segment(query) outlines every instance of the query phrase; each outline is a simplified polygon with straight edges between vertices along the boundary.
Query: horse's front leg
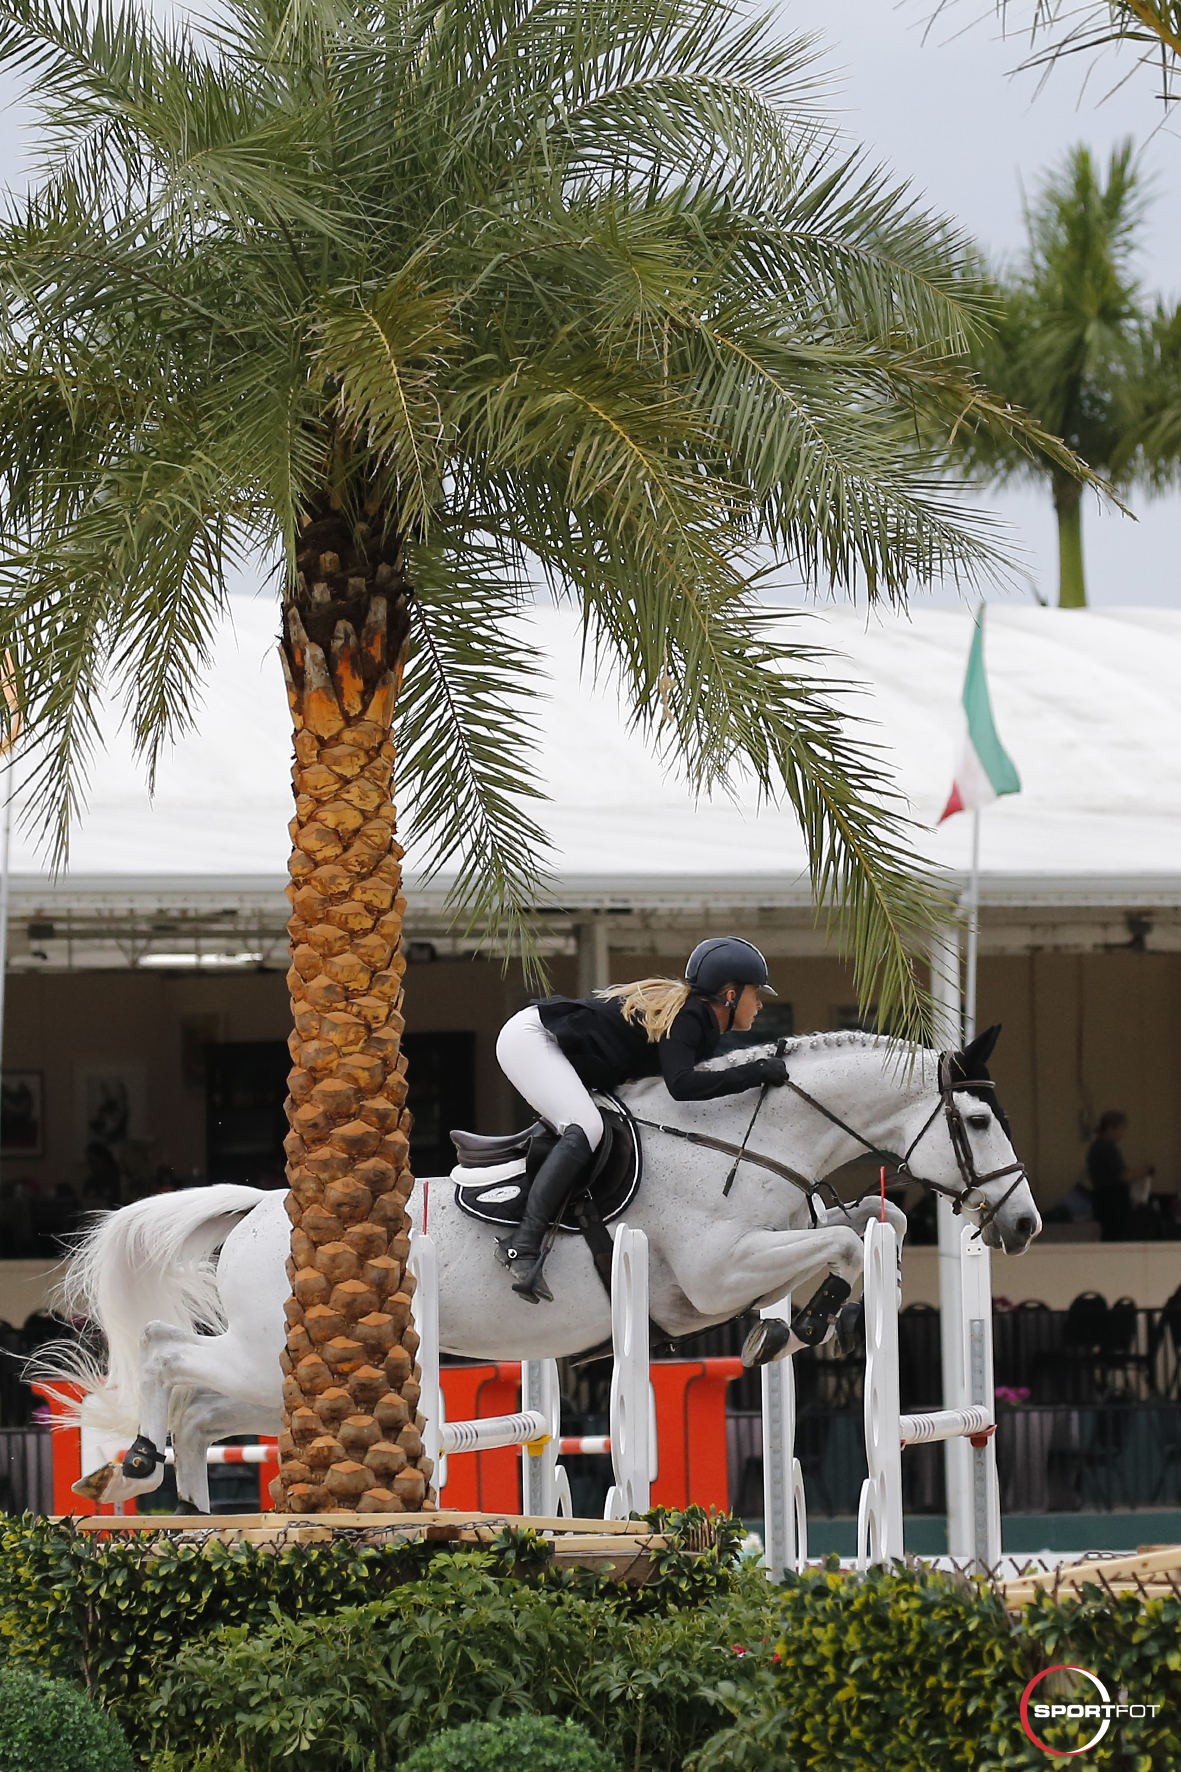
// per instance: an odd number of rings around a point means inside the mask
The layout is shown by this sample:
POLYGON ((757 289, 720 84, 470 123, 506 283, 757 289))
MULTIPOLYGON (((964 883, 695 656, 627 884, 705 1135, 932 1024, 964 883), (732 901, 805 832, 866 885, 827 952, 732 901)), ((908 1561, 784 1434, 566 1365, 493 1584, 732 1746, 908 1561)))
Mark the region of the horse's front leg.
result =
MULTIPOLYGON (((781 1318, 765 1318, 748 1336, 743 1349, 744 1363, 749 1367, 760 1366, 789 1355, 806 1346, 817 1347, 837 1335, 844 1349, 851 1344, 862 1316, 862 1304, 848 1302, 848 1295, 826 1283, 790 1323, 781 1318)), ((869 1195, 854 1204, 836 1205, 825 1210, 823 1218, 826 1225, 847 1227, 863 1240, 868 1223, 878 1220, 884 1211, 880 1195, 869 1195)), ((901 1252, 907 1226, 905 1215, 893 1202, 884 1202, 885 1220, 893 1225, 898 1236, 898 1289, 901 1302, 901 1252)))
POLYGON ((852 1285, 863 1270, 862 1240, 853 1229, 841 1224, 810 1229, 777 1231, 736 1228, 729 1247, 719 1247, 718 1237, 695 1240, 689 1254, 678 1258, 677 1279, 690 1304, 703 1315, 716 1319, 721 1311, 736 1315, 755 1305, 771 1303, 795 1287, 807 1275, 823 1268, 852 1285))
POLYGON ((766 1315, 749 1333, 742 1351, 743 1363, 751 1369, 828 1341, 837 1330, 837 1320, 863 1270, 863 1240, 847 1216, 837 1213, 824 1225, 808 1231, 747 1233, 758 1239, 760 1260, 777 1271, 776 1282, 754 1300, 759 1308, 778 1302, 807 1276, 826 1266, 829 1272, 815 1292, 794 1312, 791 1321, 766 1315))

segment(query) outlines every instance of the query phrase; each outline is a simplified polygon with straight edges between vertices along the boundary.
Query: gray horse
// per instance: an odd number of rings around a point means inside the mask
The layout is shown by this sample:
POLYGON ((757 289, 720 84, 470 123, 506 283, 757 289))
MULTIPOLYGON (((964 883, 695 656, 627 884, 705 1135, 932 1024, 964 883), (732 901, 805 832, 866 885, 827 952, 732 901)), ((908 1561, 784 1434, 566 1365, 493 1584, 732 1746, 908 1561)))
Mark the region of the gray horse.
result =
MULTIPOLYGON (((781 1045, 792 1081, 767 1092, 751 1130, 757 1091, 700 1103, 674 1103, 658 1078, 625 1086, 619 1093, 641 1127, 645 1179, 626 1217, 649 1238, 651 1317, 672 1337, 722 1323, 830 1274, 853 1284, 860 1277, 864 1226, 881 1209, 877 1193, 853 1205, 825 1204, 814 1185, 868 1148, 901 1156, 912 1178, 953 1198, 991 1246, 1020 1254, 1041 1228, 1038 1212, 984 1068, 996 1029, 958 1055, 943 1055, 860 1033, 806 1035, 781 1045), (727 1193, 724 1185, 744 1142, 746 1151, 727 1193), (702 1134, 728 1150, 693 1142, 686 1134, 702 1134)), ((76 1254, 67 1286, 71 1311, 87 1313, 105 1331, 109 1362, 101 1372, 60 1357, 56 1374, 85 1382, 84 1420, 128 1444, 137 1433, 159 1448, 173 1432, 179 1494, 201 1512, 209 1508, 204 1450, 216 1436, 278 1429, 290 1228, 281 1194, 223 1185, 143 1201, 103 1219, 76 1254)), ((432 1178, 417 1189, 410 1208, 418 1227, 425 1207, 438 1256, 441 1350, 486 1359, 535 1359, 577 1354, 609 1340, 610 1304, 581 1236, 560 1235, 548 1267, 556 1302, 537 1306, 516 1297, 493 1256, 493 1231, 460 1211, 449 1178, 432 1178)), ((111 1471, 102 1498, 114 1501, 155 1488, 161 1474, 135 1482, 111 1471)), ((769 1047, 710 1061, 719 1066, 745 1061, 769 1047)), ((906 1221, 896 1206, 885 1208, 901 1235, 906 1221)))

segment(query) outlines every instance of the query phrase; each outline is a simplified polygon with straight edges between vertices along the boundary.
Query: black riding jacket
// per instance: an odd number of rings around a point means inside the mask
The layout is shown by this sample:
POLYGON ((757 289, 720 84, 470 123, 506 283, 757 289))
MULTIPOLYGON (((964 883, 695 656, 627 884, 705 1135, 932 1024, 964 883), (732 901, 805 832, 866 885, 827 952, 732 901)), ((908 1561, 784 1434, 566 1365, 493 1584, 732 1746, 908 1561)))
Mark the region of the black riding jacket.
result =
POLYGON ((709 1072, 696 1068, 716 1053, 722 1034, 711 1004, 701 997, 691 995, 662 1039, 652 1043, 641 1023, 625 1020, 618 999, 553 997, 537 1003, 540 1019, 588 1089, 611 1090, 628 1081, 661 1074, 671 1096, 678 1101, 704 1100, 745 1091, 764 1083, 764 1059, 709 1072))

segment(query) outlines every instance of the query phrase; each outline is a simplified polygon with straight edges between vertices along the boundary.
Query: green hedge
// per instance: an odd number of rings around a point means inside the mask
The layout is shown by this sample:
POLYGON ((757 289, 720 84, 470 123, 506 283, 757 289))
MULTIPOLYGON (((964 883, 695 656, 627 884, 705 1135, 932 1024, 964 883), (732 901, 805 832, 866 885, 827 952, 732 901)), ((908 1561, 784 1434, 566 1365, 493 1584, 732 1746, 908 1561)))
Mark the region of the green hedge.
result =
POLYGON ((438 1558, 427 1579, 403 1587, 386 1599, 321 1618, 276 1618, 263 1629, 236 1627, 181 1650, 163 1673, 149 1711, 158 1747, 198 1740, 240 1754, 249 1772, 356 1772, 387 1766, 446 1728, 520 1714, 568 1717, 583 1724, 609 1753, 627 1765, 673 1771, 725 1721, 725 1710, 702 1689, 724 1679, 734 1663, 732 1636, 739 1623, 755 1629, 768 1599, 764 1577, 752 1570, 723 1597, 658 1613, 637 1611, 623 1599, 583 1593, 560 1583, 526 1585, 497 1576, 486 1557, 462 1554, 438 1558))
MULTIPOLYGON (((576 1719, 631 1772, 860 1772, 1004 1772, 1053 1765, 1020 1731, 1018 1700, 1030 1675, 1064 1660, 1092 1668, 1114 1693, 1163 1706, 1155 1719, 1120 1724, 1084 1764, 1136 1772, 1172 1772, 1181 1762, 1181 1603, 1089 1598, 1057 1605, 1043 1597, 1016 1622, 987 1587, 921 1570, 811 1573, 774 1589, 752 1570, 696 1607, 649 1615, 558 1588, 508 1584, 476 1559, 455 1557, 385 1601, 323 1619, 276 1620, 259 1633, 231 1629, 174 1657, 153 1703, 159 1739, 210 1741, 236 1751, 246 1772, 382 1772, 443 1728, 498 1715, 545 1714, 576 1719)), ((1069 1746, 1063 1724, 1044 1724, 1045 1739, 1069 1746)))
MULTIPOLYGON (((136 1737, 142 1734, 143 1699, 156 1679, 157 1669, 185 1645, 227 1625, 256 1631, 277 1616, 320 1618, 388 1596, 425 1576, 441 1547, 423 1543, 374 1547, 349 1540, 273 1550, 248 1544, 181 1544, 166 1535, 99 1538, 69 1524, 26 1515, 19 1519, 0 1517, 0 1658, 78 1681, 96 1694, 136 1737)), ((562 1576, 550 1567, 551 1545, 531 1531, 505 1530, 486 1554, 469 1552, 511 1588, 520 1583, 604 1596, 608 1604, 632 1615, 658 1614, 727 1592, 735 1580, 742 1524, 723 1520, 711 1526, 701 1508, 678 1514, 655 1512, 648 1518, 669 1535, 669 1547, 657 1555, 657 1579, 634 1591, 578 1571, 562 1576), (704 1556, 688 1554, 705 1536, 716 1541, 704 1556)))
MULTIPOLYGON (((1112 1600, 1097 1592, 1058 1604, 1043 1596, 1015 1622, 986 1586, 917 1569, 852 1575, 829 1568, 773 1586, 735 1556, 736 1530, 701 1560, 685 1555, 702 1523, 699 1515, 672 1521, 675 1541, 652 1583, 638 1591, 551 1568, 545 1545, 529 1532, 506 1532, 491 1552, 408 1547, 364 1550, 351 1542, 279 1552, 90 1540, 48 1523, 11 1523, 0 1535, 0 1638, 10 1659, 76 1678, 126 1723, 134 1745, 166 1772, 386 1772, 455 1725, 526 1716, 572 1717, 628 1772, 825 1772, 1004 1772, 1072 1763, 1043 1756, 1019 1730, 1018 1699, 1028 1678, 1056 1662, 1092 1668, 1115 1695, 1161 1706, 1156 1718, 1120 1722, 1085 1765, 1135 1772, 1181 1767, 1181 1601, 1112 1600)), ((1042 1733, 1065 1748, 1068 1738, 1047 1722, 1042 1733)))
MULTIPOLYGON (((693 1762, 693 1772, 787 1772, 796 1767, 835 1772, 948 1772, 961 1766, 983 1772, 1054 1766, 1118 1767, 1130 1772, 1173 1772, 1181 1763, 1181 1601, 1112 1600, 1093 1587, 1085 1599, 1056 1602, 1043 1595, 1014 1621, 990 1589, 920 1569, 852 1576, 831 1571, 788 1578, 773 1607, 776 1633, 743 1657, 742 1675, 709 1688, 709 1696, 728 1709, 735 1721, 707 1742, 693 1762), (1064 1662, 1090 1668, 1116 1699, 1160 1704, 1156 1718, 1119 1723, 1084 1761, 1046 1756, 1020 1728, 1019 1697, 1032 1674, 1064 1662)), ((1048 1744, 1067 1748, 1079 1740, 1077 1723, 1043 1722, 1036 1729, 1048 1744)))
MULTIPOLYGON (((1155 1719, 1123 1723, 1084 1763, 1144 1772, 1181 1766, 1181 1603, 1089 1598, 1056 1605, 1044 1597, 1015 1622, 988 1587, 922 1570, 812 1573, 774 1588, 751 1569, 697 1607, 637 1616, 620 1606, 557 1588, 510 1585, 473 1559, 455 1557, 388 1600, 321 1619, 279 1620, 254 1635, 239 1628, 184 1650, 173 1660, 153 1703, 159 1736, 232 1744, 249 1772, 360 1772, 400 1764, 399 1756, 448 1726, 517 1712, 575 1718, 630 1772, 804 1772, 948 1772, 962 1767, 991 1772, 1052 1765, 1019 1728, 1019 1697, 1030 1675, 1063 1660, 1091 1667, 1114 1693, 1163 1706, 1155 1719)), ((1044 1724, 1045 1739, 1069 1746, 1064 1724, 1044 1724)))
POLYGON ((113 1719, 103 1713, 77 1687, 26 1668, 0 1670, 0 1772, 134 1772, 127 1739, 113 1719))

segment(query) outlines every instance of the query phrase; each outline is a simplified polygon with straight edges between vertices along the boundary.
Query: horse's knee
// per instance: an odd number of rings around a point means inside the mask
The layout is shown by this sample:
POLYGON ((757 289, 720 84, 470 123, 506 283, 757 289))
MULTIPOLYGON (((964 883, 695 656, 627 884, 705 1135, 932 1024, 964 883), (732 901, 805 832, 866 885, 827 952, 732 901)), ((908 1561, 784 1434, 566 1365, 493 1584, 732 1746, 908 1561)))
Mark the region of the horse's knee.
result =
POLYGON ((851 1284, 860 1277, 863 1266, 864 1256, 862 1240, 854 1230, 842 1227, 834 1230, 834 1249, 829 1261, 830 1269, 851 1284))

